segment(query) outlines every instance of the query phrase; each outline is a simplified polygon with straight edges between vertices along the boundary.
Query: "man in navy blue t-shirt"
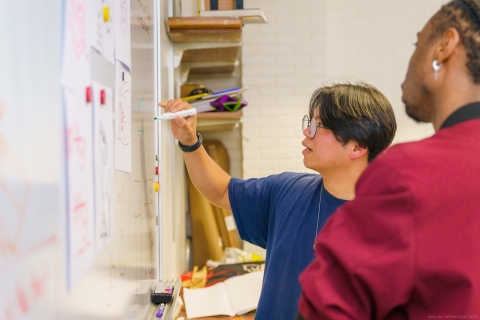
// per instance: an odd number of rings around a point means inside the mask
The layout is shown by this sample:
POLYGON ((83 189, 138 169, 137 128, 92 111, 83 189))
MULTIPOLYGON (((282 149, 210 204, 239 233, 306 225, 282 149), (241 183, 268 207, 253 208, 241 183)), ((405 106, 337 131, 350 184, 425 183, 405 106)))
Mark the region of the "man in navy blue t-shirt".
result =
MULTIPOLYGON (((232 211, 241 237, 245 240, 266 249, 266 260, 263 287, 255 319, 293 319, 297 312, 297 302, 300 295, 299 274, 313 260, 316 235, 330 215, 343 203, 354 198, 356 181, 371 160, 388 147, 392 141, 396 130, 396 124, 393 109, 385 96, 372 86, 363 84, 339 84, 317 89, 312 96, 309 108, 309 115, 303 117, 303 146, 304 166, 321 174, 293 173, 289 172, 258 179, 245 180, 232 178, 213 161, 201 145, 202 139, 196 132, 196 117, 178 117, 171 121, 172 131, 182 150, 190 178, 197 189, 215 205, 232 211)), ((167 113, 192 108, 189 104, 179 99, 158 103, 167 113)))

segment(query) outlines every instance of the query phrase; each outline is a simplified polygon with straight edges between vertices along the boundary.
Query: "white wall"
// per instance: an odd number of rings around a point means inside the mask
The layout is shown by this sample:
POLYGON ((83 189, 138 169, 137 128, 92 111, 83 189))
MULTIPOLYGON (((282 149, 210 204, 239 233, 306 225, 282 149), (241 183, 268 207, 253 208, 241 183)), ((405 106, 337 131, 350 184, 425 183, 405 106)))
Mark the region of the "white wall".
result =
POLYGON ((244 160, 243 164, 244 178, 259 177, 286 171, 310 171, 304 168, 301 154, 303 138, 300 119, 306 113, 310 96, 317 87, 334 82, 365 80, 381 90, 391 102, 397 117, 398 129, 394 143, 415 140, 431 135, 433 131, 431 124, 418 125, 406 116, 401 98, 401 86, 416 39, 416 34, 446 0, 426 0, 422 1, 408 0, 296 0, 244 0, 244 8, 261 8, 269 18, 268 24, 258 25, 245 25, 243 32, 243 84, 250 88, 243 96, 250 103, 244 110, 243 136, 244 160))
POLYGON ((327 18, 327 81, 350 79, 354 81, 360 79, 374 85, 387 96, 395 111, 398 127, 394 143, 415 140, 431 135, 434 128, 429 124, 417 124, 406 116, 401 98, 401 84, 406 73, 410 57, 414 50, 413 45, 416 41, 416 35, 423 27, 431 16, 440 9, 445 0, 427 0, 423 1, 407 0, 398 1, 366 0, 359 1, 349 0, 327 0, 326 8, 327 18))

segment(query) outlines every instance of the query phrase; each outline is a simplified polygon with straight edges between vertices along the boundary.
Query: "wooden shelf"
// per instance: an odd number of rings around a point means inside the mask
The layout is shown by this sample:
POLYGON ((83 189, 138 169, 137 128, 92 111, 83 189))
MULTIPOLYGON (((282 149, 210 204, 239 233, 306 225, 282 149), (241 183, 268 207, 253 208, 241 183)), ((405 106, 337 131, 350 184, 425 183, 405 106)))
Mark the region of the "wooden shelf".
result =
POLYGON ((174 68, 182 67, 181 74, 188 73, 189 69, 197 67, 202 68, 213 66, 238 64, 238 54, 241 44, 242 22, 241 18, 229 17, 216 18, 208 17, 174 17, 168 19, 167 24, 170 38, 174 44, 174 68))
POLYGON ((197 114, 197 127, 200 132, 212 131, 221 130, 231 130, 239 126, 242 120, 243 114, 242 110, 235 112, 205 112, 197 114))
POLYGON ((242 25, 242 21, 240 18, 230 17, 221 18, 211 17, 174 17, 172 18, 168 18, 168 26, 170 39, 175 43, 187 43, 210 42, 237 42, 241 41, 242 25))

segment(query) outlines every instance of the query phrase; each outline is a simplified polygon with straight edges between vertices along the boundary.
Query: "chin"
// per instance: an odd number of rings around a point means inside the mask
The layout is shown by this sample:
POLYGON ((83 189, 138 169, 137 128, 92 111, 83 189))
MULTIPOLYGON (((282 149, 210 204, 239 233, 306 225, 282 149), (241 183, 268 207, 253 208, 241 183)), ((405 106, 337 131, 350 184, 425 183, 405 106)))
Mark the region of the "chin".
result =
POLYGON ((421 115, 420 116, 421 112, 420 108, 414 105, 408 103, 404 101, 406 114, 412 119, 417 122, 419 123, 423 122, 427 122, 421 115))

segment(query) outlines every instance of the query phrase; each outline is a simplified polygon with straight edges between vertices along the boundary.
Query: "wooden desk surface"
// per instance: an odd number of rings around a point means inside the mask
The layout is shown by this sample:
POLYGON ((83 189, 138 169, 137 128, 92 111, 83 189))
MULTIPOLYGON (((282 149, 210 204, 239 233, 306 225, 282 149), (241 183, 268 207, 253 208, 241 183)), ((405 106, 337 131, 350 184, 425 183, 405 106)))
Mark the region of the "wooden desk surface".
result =
MULTIPOLYGON (((208 317, 194 318, 196 320, 253 320, 255 316, 251 315, 245 315, 243 316, 212 316, 208 317)), ((179 315, 179 317, 185 317, 186 320, 187 320, 185 310, 182 310, 179 315)))

